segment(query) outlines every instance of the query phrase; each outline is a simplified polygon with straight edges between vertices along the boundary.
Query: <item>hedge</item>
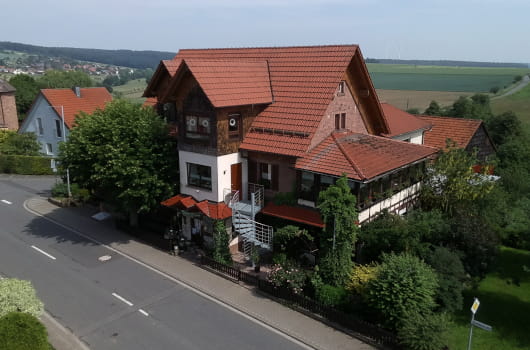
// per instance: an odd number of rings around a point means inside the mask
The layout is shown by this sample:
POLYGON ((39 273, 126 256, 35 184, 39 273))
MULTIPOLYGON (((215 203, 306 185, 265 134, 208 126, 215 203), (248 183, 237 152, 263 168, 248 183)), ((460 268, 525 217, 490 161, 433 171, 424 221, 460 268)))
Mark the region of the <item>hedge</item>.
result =
POLYGON ((46 175, 55 174, 51 168, 51 158, 47 157, 36 156, 6 155, 0 154, 0 173, 5 173, 29 175, 46 175))

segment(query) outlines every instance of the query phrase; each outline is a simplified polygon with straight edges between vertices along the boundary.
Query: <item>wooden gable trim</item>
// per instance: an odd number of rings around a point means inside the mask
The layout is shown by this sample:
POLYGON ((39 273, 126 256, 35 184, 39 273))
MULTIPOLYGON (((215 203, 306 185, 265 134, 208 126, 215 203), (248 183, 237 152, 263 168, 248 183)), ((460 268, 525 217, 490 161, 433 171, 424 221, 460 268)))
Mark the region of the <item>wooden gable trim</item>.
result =
POLYGON ((142 97, 159 97, 156 92, 161 89, 156 89, 159 87, 161 80, 165 78, 169 78, 169 73, 166 67, 161 60, 159 64, 143 93, 142 97))
POLYGON ((380 104, 376 91, 373 85, 363 58, 360 49, 358 48, 349 65, 345 73, 345 80, 350 88, 352 95, 367 129, 370 134, 377 135, 386 134, 390 132, 389 127, 380 104))

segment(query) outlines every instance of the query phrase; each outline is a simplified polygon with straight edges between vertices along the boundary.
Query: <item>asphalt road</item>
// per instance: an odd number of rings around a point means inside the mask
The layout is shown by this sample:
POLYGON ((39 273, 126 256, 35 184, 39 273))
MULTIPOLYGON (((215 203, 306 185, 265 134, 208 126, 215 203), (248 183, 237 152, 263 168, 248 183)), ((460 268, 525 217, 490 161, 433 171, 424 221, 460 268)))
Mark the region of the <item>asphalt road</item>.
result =
POLYGON ((301 345, 280 334, 195 293, 188 289, 104 247, 79 236, 63 227, 25 211, 23 207, 24 201, 36 195, 45 195, 55 179, 51 177, 11 177, 3 175, 0 180, 0 275, 31 280, 46 309, 59 323, 68 328, 92 349, 302 349, 301 345))

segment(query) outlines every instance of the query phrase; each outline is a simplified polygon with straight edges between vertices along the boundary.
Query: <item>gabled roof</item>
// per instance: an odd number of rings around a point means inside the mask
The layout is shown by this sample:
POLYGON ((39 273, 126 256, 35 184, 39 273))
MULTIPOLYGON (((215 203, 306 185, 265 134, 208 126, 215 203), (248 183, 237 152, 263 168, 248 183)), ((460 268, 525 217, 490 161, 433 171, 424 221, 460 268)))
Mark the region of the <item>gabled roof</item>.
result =
POLYGON ((267 61, 263 60, 259 61, 221 60, 184 59, 176 74, 185 67, 189 69, 214 107, 224 107, 257 104, 267 104, 272 102, 271 86, 267 61))
POLYGON ((377 136, 350 132, 336 132, 328 137, 305 156, 296 161, 295 168, 308 171, 336 176, 341 176, 345 173, 349 178, 361 181, 365 181, 407 165, 420 161, 436 153, 438 149, 377 136))
POLYGON ((63 105, 65 122, 70 129, 74 124, 75 120, 75 116, 81 112, 84 112, 89 114, 93 112, 97 109, 103 109, 106 103, 112 100, 112 97, 105 87, 97 87, 93 88, 80 88, 80 97, 77 97, 75 93, 72 89, 41 89, 41 93, 48 102, 54 109, 59 117, 61 117, 61 107, 63 105))
POLYGON ((416 131, 421 130, 426 130, 430 128, 430 123, 421 119, 398 108, 390 104, 386 103, 381 103, 382 108, 389 126, 390 132, 383 136, 390 137, 394 137, 416 131))
MULTIPOLYGON (((210 75, 221 70, 218 61, 229 61, 234 63, 224 65, 236 69, 237 65, 244 67, 251 62, 262 64, 265 60, 268 65, 270 84, 273 101, 260 113, 255 118, 240 146, 241 149, 296 156, 300 156, 309 149, 310 142, 320 123, 340 81, 345 78, 345 73, 352 67, 357 67, 356 72, 364 77, 354 76, 360 81, 363 89, 367 90, 368 100, 363 102, 373 104, 374 109, 370 116, 386 132, 388 127, 366 69, 360 50, 357 45, 332 45, 326 46, 247 48, 219 49, 196 49, 180 50, 173 60, 171 65, 164 60, 157 70, 157 76, 166 70, 171 76, 172 68, 185 62, 198 60, 203 65, 201 69, 206 69, 209 63, 210 75), (271 147, 268 141, 272 139, 276 146, 271 147), (361 59, 354 59, 357 55, 361 59)), ((169 96, 166 91, 157 93, 158 78, 150 83, 144 94, 147 98, 157 95, 169 96)), ((239 103, 245 103, 256 98, 253 91, 237 90, 241 92, 238 97, 239 103)), ((178 69, 172 77, 173 84, 168 85, 174 87, 179 78, 178 69)), ((264 98, 264 89, 260 87, 260 96, 264 98)), ((263 84, 265 80, 260 78, 259 85, 263 84)))
POLYGON ((444 149, 446 148, 446 140, 450 139, 457 143, 458 147, 466 148, 474 135, 483 123, 482 120, 476 119, 469 119, 448 117, 432 116, 427 116, 423 115, 418 118, 424 121, 430 123, 432 126, 430 130, 424 133, 424 144, 433 147, 444 149))
POLYGON ((4 93, 17 91, 16 90, 16 88, 15 88, 11 85, 5 81, 1 79, 0 80, 0 93, 4 93))

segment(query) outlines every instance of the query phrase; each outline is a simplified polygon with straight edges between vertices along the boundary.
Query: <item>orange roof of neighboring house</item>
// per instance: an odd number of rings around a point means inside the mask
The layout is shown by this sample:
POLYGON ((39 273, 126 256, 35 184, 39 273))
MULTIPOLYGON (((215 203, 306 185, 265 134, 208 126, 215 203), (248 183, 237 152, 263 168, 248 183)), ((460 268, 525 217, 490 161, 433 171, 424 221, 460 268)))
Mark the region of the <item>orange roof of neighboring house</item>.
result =
POLYGON ((211 218, 216 220, 220 220, 225 219, 232 216, 232 210, 223 202, 217 203, 213 203, 206 200, 198 202, 191 196, 179 194, 166 200, 161 202, 161 205, 172 208, 171 207, 183 209, 196 209, 205 215, 211 218))
POLYGON ((453 140, 459 147, 466 148, 474 135, 483 122, 478 119, 469 119, 448 117, 432 116, 426 116, 422 115, 419 118, 431 124, 432 124, 431 130, 424 132, 424 144, 433 147, 445 150, 447 138, 453 140))
POLYGON ((105 87, 96 87, 94 88, 80 88, 80 97, 77 97, 75 93, 72 89, 41 89, 41 92, 46 99, 60 117, 61 117, 61 107, 63 105, 65 122, 70 129, 74 124, 75 120, 75 116, 81 112, 84 112, 89 114, 94 112, 95 110, 104 108, 106 103, 112 100, 112 97, 105 87))
POLYGON ((206 200, 203 201, 198 203, 197 202, 196 206, 202 213, 212 219, 218 220, 222 220, 232 216, 232 209, 223 202, 217 203, 212 203, 206 200))
POLYGON ((322 228, 325 226, 320 215, 319 211, 306 208, 290 206, 286 205, 276 205, 272 202, 268 202, 261 212, 264 214, 281 218, 310 225, 322 228))
POLYGON ((390 104, 386 103, 381 103, 382 108, 389 126, 390 133, 383 135, 389 137, 393 137, 405 134, 422 129, 426 130, 430 128, 430 123, 423 120, 396 107, 390 104))
MULTIPOLYGON (((182 62, 200 62, 201 73, 196 78, 203 88, 200 75, 204 73, 209 85, 217 90, 221 88, 226 78, 217 76, 224 70, 242 73, 244 69, 259 72, 260 77, 256 82, 258 91, 234 86, 242 83, 240 77, 229 82, 235 91, 239 92, 233 103, 246 103, 257 99, 262 103, 272 102, 260 113, 254 119, 240 146, 241 149, 268 152, 272 150, 277 154, 300 156, 308 150, 311 138, 318 128, 328 106, 332 100, 336 89, 352 62, 360 67, 360 71, 365 72, 362 76, 356 77, 365 88, 372 91, 368 101, 376 106, 371 116, 386 130, 388 127, 362 59, 362 55, 357 45, 332 45, 326 46, 247 48, 221 49, 194 49, 180 50, 171 63, 163 60, 163 65, 172 77, 174 83, 178 82, 179 76, 174 66, 180 66, 182 62), (265 84, 265 65, 267 63, 272 95, 270 100, 265 84), (229 61, 233 63, 220 65, 221 61, 229 61), (270 146, 271 137, 276 145, 270 146)), ((160 93, 156 91, 157 79, 146 90, 145 96, 153 96, 160 93)), ((199 69, 191 64, 190 70, 195 75, 194 68, 199 69)), ((169 89, 164 96, 169 96, 169 89)), ((205 93, 209 96, 206 86, 205 93)), ((228 105, 228 101, 221 104, 228 105)))
POLYGON ((295 168, 329 175, 340 176, 345 173, 350 178, 357 180, 364 181, 426 158, 436 153, 437 149, 402 141, 398 141, 371 135, 348 132, 336 132, 331 135, 313 149, 305 156, 296 161, 295 168))

